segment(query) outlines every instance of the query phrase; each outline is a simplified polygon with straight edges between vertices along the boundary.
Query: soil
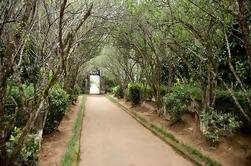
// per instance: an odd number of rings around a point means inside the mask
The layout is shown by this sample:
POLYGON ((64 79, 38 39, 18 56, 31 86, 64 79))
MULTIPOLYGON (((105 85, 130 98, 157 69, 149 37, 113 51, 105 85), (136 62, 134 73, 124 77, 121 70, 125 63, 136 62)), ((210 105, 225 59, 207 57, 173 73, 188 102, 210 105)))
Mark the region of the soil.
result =
POLYGON ((76 119, 78 111, 80 110, 80 105, 81 97, 79 97, 77 102, 73 105, 70 107, 59 126, 57 130, 49 134, 43 136, 42 146, 41 148, 39 162, 38 166, 60 166, 61 164, 61 160, 63 156, 67 146, 69 140, 70 140, 72 133, 72 129, 75 118, 76 119))
POLYGON ((142 106, 132 107, 131 103, 124 100, 125 99, 120 99, 120 102, 131 110, 137 112, 146 119, 151 122, 157 125, 162 127, 172 134, 177 138, 186 144, 193 146, 201 151, 205 154, 218 161, 223 165, 230 166, 246 166, 251 165, 251 135, 246 133, 237 133, 231 137, 227 138, 222 138, 220 144, 216 147, 212 147, 206 140, 202 135, 199 128, 199 123, 195 115, 191 114, 187 114, 182 117, 182 121, 175 124, 176 125, 171 125, 170 121, 167 120, 162 117, 159 117, 153 110, 157 110, 153 106, 153 104, 145 103, 142 106))
POLYGON ((89 96, 87 100, 83 125, 81 141, 81 148, 80 165, 83 166, 155 166, 189 166, 193 164, 175 151, 167 144, 160 139, 145 128, 129 115, 115 104, 110 101, 103 96, 89 96))

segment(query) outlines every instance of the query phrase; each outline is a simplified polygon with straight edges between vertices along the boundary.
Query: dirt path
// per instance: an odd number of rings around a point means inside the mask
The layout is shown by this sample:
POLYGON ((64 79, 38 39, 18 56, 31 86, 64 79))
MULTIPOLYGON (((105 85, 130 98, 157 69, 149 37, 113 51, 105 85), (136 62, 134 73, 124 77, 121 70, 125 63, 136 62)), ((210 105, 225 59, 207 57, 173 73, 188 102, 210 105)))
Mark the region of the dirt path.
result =
POLYGON ((168 145, 142 126, 117 106, 104 97, 102 96, 89 96, 87 100, 81 140, 81 155, 80 166, 156 166, 189 166, 193 164, 178 154, 168 145))
POLYGON ((70 138, 72 134, 72 129, 73 123, 77 116, 77 114, 80 109, 80 102, 82 98, 83 97, 79 97, 77 102, 76 105, 72 105, 64 117, 58 128, 58 131, 56 131, 48 135, 45 135, 43 139, 42 146, 40 153, 40 157, 38 165, 41 166, 60 166, 62 157, 64 155, 66 147, 70 138))

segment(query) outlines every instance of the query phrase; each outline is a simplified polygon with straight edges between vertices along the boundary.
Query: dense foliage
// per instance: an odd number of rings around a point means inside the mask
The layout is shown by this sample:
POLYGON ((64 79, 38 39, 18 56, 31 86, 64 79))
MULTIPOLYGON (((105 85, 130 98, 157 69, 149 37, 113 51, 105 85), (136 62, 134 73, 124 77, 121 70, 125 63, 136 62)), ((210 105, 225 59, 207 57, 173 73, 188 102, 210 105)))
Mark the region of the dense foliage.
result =
MULTIPOLYGON (((174 121, 180 120, 183 113, 185 113, 191 101, 196 102, 199 106, 196 112, 201 118, 201 124, 205 116, 218 122, 223 117, 237 116, 247 128, 251 128, 251 101, 250 97, 251 55, 251 39, 250 30, 251 16, 250 12, 251 2, 247 0, 211 1, 205 0, 198 1, 186 0, 169 1, 141 0, 136 1, 130 0, 117 1, 105 0, 81 1, 58 0, 42 1, 35 0, 15 1, 6 0, 0 2, 0 17, 1 21, 0 38, 0 166, 6 166, 15 164, 22 151, 24 141, 34 132, 38 132, 44 128, 43 123, 47 117, 47 124, 45 128, 52 130, 58 125, 68 104, 68 94, 71 100, 79 93, 84 92, 83 85, 90 71, 99 68, 108 81, 109 91, 115 86, 112 90, 115 95, 119 97, 125 96, 136 104, 144 100, 154 101, 159 111, 165 105, 166 111, 160 111, 164 117, 168 111, 174 121), (13 146, 13 152, 9 156, 7 144, 15 127, 21 128, 20 135, 13 146), (55 84, 60 84, 63 88, 55 88, 55 84), (141 86, 136 85, 130 84, 136 82, 141 86)), ((234 130, 238 126, 234 117, 234 125, 227 122, 234 130)), ((207 131, 214 132, 214 127, 209 123, 207 131)), ((218 130, 215 135, 223 135, 218 130)), ((216 125, 220 129, 225 126, 216 125)), ((223 118, 225 123, 227 118, 223 118)))
MULTIPOLYGON (((0 1, 0 18, 1 22, 0 35, 0 141, 0 166, 17 165, 35 165, 31 163, 25 164, 19 159, 20 155, 25 159, 27 154, 22 156, 24 144, 25 140, 29 139, 30 135, 38 135, 38 142, 41 142, 41 133, 44 128, 46 133, 57 127, 63 116, 69 101, 69 96, 72 101, 76 100, 76 95, 83 92, 83 78, 87 76, 85 68, 87 63, 99 53, 111 31, 114 26, 114 20, 118 19, 122 16, 120 3, 106 0, 85 1, 77 0, 73 2, 68 0, 59 0, 41 1, 35 0, 13 1, 8 0, 4 1, 0 1), (15 144, 12 144, 11 153, 8 153, 9 149, 8 143, 11 142, 11 135, 16 127, 20 128, 20 133, 18 137, 15 137, 15 144), (54 88, 55 84, 61 84, 61 88, 54 88), (46 127, 43 126, 46 120, 46 127)), ((37 151, 32 151, 28 149, 29 153, 36 155, 37 151)))
POLYGON ((142 90, 142 86, 140 84, 136 83, 131 83, 129 84, 128 85, 128 97, 130 101, 133 101, 131 102, 135 105, 139 104, 141 100, 142 90))
POLYGON ((175 123, 181 120, 182 115, 188 111, 188 107, 190 103, 191 104, 192 101, 201 101, 200 91, 198 87, 194 84, 190 83, 191 84, 184 84, 176 83, 172 88, 170 92, 166 94, 167 95, 163 97, 163 101, 162 102, 166 113, 167 112, 168 112, 170 116, 170 121, 171 119, 172 123, 175 123))
POLYGON ((186 109, 186 100, 180 96, 178 96, 180 95, 175 93, 173 94, 166 94, 168 95, 163 98, 163 103, 165 111, 169 113, 170 117, 170 120, 173 122, 171 123, 175 123, 181 120, 181 116, 185 113, 186 109))
POLYGON ((49 109, 45 125, 44 127, 44 131, 45 133, 49 133, 53 131, 58 127, 64 116, 70 103, 70 97, 68 93, 59 86, 54 86, 51 90, 49 96, 49 109))
MULTIPOLYGON (((37 140, 36 135, 29 135, 21 150, 20 154, 18 156, 17 161, 13 164, 17 165, 28 166, 36 166, 38 161, 38 157, 39 143, 38 138, 37 140)), ((14 152, 13 151, 18 139, 21 135, 21 129, 16 127, 15 127, 13 131, 10 136, 9 142, 7 143, 9 156, 10 155, 14 152)))
POLYGON ((217 112, 213 110, 209 110, 207 111, 203 111, 201 114, 201 130, 203 134, 211 143, 215 144, 219 143, 220 139, 220 135, 221 136, 229 137, 232 136, 235 131, 241 127, 241 123, 236 116, 231 113, 227 113, 217 112))
MULTIPOLYGON (((221 110, 225 112, 235 112, 235 114, 237 114, 244 120, 240 113, 236 110, 238 110, 238 108, 235 103, 235 102, 231 96, 231 95, 228 91, 218 90, 216 92, 216 96, 215 107, 219 110, 221 110)), ((248 115, 251 116, 251 113, 249 108, 249 104, 247 99, 248 97, 251 101, 251 91, 245 92, 238 90, 236 91, 233 92, 233 93, 236 98, 236 99, 240 104, 248 115)))
POLYGON ((124 92, 121 86, 118 85, 118 86, 113 87, 112 92, 113 90, 113 94, 117 97, 122 98, 124 97, 124 92))
MULTIPOLYGON (((192 110, 199 117, 203 117, 208 115, 208 110, 215 118, 228 117, 233 116, 241 120, 246 128, 250 128, 251 122, 251 116, 250 112, 251 106, 250 90, 251 60, 251 51, 250 24, 251 20, 249 8, 251 4, 247 1, 203 1, 197 2, 189 0, 183 1, 125 1, 125 7, 123 19, 119 21, 118 25, 112 33, 111 44, 107 46, 102 50, 101 55, 102 62, 96 63, 102 67, 106 75, 113 79, 116 84, 128 88, 124 90, 124 97, 134 103, 146 100, 154 102, 157 106, 157 112, 162 116, 169 116, 173 124, 182 120, 182 116, 192 110), (135 90, 132 92, 129 87, 134 81, 141 86, 141 91, 135 90)), ((208 131, 215 131, 214 127, 209 124, 208 131)), ((217 134, 219 138, 223 134, 217 134)), ((213 138, 208 140, 214 142, 213 138)), ((203 120, 199 118, 201 124, 203 120)))
POLYGON ((5 98, 4 106, 6 111, 5 114, 6 118, 11 118, 16 112, 17 114, 17 115, 14 121, 14 125, 18 127, 20 127, 24 125, 26 123, 29 116, 29 110, 24 109, 20 110, 17 113, 16 111, 17 108, 21 108, 24 104, 28 104, 31 105, 34 101, 33 99, 34 89, 32 85, 24 85, 22 86, 22 90, 20 90, 18 86, 14 85, 10 85, 8 88, 6 97, 5 98), (23 95, 27 98, 26 99, 24 102, 21 95, 23 95))

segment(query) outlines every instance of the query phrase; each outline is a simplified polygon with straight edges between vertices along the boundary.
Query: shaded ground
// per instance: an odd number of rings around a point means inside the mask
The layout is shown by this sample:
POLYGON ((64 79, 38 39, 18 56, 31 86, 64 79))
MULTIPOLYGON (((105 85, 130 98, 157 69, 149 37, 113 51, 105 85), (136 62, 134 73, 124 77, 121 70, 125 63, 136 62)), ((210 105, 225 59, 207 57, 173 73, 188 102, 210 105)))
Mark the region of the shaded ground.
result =
POLYGON ((222 165, 231 166, 244 166, 251 165, 251 136, 246 134, 240 133, 235 134, 232 138, 223 138, 219 146, 214 148, 210 146, 206 140, 202 135, 199 129, 198 121, 195 116, 191 114, 187 114, 181 118, 185 121, 176 124, 170 127, 170 122, 160 117, 152 111, 156 109, 152 105, 152 103, 145 103, 141 106, 131 108, 132 106, 130 102, 126 102, 124 99, 120 99, 121 103, 132 110, 138 113, 146 119, 151 122, 166 129, 168 132, 172 133, 175 137, 183 142, 196 148, 200 150, 205 154, 219 161, 222 165))
POLYGON ((61 164, 61 160, 63 156, 67 146, 68 141, 69 141, 72 134, 72 127, 75 119, 76 119, 78 111, 80 110, 80 105, 81 97, 79 97, 77 102, 76 105, 71 106, 67 113, 64 117, 58 129, 58 131, 56 131, 50 134, 44 136, 42 144, 42 146, 40 154, 39 166, 60 166, 61 164))
POLYGON ((117 106, 104 97, 102 96, 89 96, 87 100, 84 120, 81 141, 81 156, 80 165, 83 166, 156 166, 189 166, 193 164, 175 152, 172 148, 150 132, 117 106))

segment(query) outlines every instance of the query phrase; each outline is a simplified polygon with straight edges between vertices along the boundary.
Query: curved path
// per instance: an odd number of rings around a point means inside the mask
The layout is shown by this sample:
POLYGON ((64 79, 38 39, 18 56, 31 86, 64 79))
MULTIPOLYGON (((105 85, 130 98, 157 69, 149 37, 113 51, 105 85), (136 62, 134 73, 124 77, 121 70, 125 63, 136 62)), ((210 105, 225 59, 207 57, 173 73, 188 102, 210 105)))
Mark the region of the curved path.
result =
POLYGON ((116 105, 111 102, 103 96, 88 96, 86 105, 85 114, 82 131, 81 146, 80 166, 189 166, 193 164, 175 152, 172 148, 150 132, 116 105))

